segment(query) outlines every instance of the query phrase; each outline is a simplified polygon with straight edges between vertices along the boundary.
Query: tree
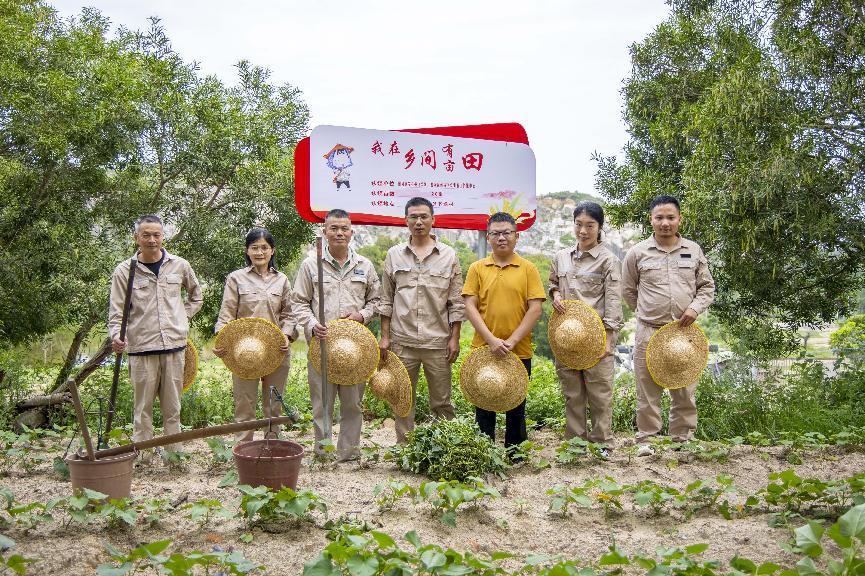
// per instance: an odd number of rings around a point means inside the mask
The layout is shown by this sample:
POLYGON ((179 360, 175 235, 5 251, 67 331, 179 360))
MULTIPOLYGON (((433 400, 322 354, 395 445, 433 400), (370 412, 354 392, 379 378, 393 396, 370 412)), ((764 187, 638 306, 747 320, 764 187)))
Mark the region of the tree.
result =
POLYGON ((77 333, 58 381, 65 379, 81 341, 107 310, 107 282, 115 265, 133 251, 131 236, 133 218, 145 213, 159 213, 167 224, 168 248, 190 260, 204 286, 205 306, 194 322, 209 332, 217 312, 225 274, 243 263, 243 236, 252 225, 266 225, 277 238, 280 260, 287 263, 311 236, 311 228, 298 217, 293 203, 293 147, 308 131, 308 112, 296 87, 270 85, 268 71, 240 61, 236 86, 226 86, 215 77, 199 77, 195 65, 185 63, 173 50, 157 18, 144 33, 121 29, 113 40, 107 38, 108 23, 93 10, 63 23, 40 1, 4 3, 0 31, 0 69, 9 70, 9 80, 0 86, 0 297, 0 348, 71 325, 77 333))
POLYGON ((632 71, 624 86, 625 118, 631 135, 622 160, 598 155, 598 185, 610 203, 607 208, 614 222, 647 224, 648 203, 656 194, 672 194, 683 200, 684 233, 704 245, 717 283, 716 312, 742 347, 765 355, 795 348, 798 327, 829 322, 850 310, 856 290, 863 285, 862 261, 865 256, 865 194, 862 189, 865 136, 865 18, 861 4, 852 1, 826 2, 818 0, 684 0, 673 2, 672 14, 646 40, 631 47, 632 71))
POLYGON ((144 88, 135 60, 121 40, 105 41, 106 21, 93 11, 85 10, 80 17, 62 23, 51 8, 40 2, 4 2, 0 10, 0 68, 4 71, 0 88, 0 347, 14 344, 72 322, 81 322, 92 310, 83 296, 101 277, 92 268, 118 245, 113 238, 91 225, 92 200, 110 192, 116 162, 132 150, 141 119, 137 101, 144 88), (74 310, 68 305, 72 300, 83 304, 74 310))

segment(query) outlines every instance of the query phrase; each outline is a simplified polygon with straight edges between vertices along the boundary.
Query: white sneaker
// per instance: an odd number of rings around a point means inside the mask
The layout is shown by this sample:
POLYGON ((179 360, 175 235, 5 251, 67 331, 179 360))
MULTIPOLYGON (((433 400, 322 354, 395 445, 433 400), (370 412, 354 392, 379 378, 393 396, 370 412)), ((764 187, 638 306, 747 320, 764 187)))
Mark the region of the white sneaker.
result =
POLYGON ((636 457, 642 457, 651 456, 655 454, 653 447, 647 444, 642 444, 638 446, 636 453, 636 457))

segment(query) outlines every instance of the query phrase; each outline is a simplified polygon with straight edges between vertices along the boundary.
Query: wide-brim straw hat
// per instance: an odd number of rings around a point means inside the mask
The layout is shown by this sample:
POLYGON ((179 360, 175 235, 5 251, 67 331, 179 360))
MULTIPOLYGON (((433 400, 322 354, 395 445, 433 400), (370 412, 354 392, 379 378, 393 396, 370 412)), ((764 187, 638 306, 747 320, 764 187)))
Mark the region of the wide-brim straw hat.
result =
MULTIPOLYGON (((377 368, 380 358, 378 343, 373 333, 361 323, 347 319, 336 319, 327 322, 328 369, 327 373, 328 383, 340 385, 354 385, 368 381, 377 368)), ((321 375, 321 350, 318 338, 313 338, 309 347, 309 361, 315 371, 321 375)))
POLYGON ((567 311, 563 314, 554 311, 548 325, 548 340, 555 357, 561 364, 576 370, 582 370, 590 368, 599 362, 606 349, 606 332, 601 318, 594 308, 580 300, 563 300, 563 304, 567 311))
POLYGON ((369 389, 373 395, 387 403, 397 417, 406 418, 410 413, 413 402, 412 386, 409 375, 404 365, 397 355, 387 350, 384 362, 369 380, 369 389))
POLYGON ((243 379, 254 380, 270 374, 277 370, 287 355, 279 349, 286 343, 286 338, 277 326, 266 319, 255 317, 234 320, 224 325, 217 335, 215 346, 225 350, 222 360, 232 373, 243 379))
POLYGON ((698 381, 708 362, 708 341, 703 331, 695 323, 683 328, 677 320, 663 326, 652 335, 646 348, 646 360, 649 373, 656 384, 667 389, 676 389, 686 387, 698 381))
POLYGON ((183 389, 184 392, 193 384, 197 374, 198 366, 198 352, 194 344, 191 340, 187 340, 186 347, 184 353, 183 389))
POLYGON ((503 357, 496 357, 488 346, 482 346, 472 350, 463 363, 460 372, 460 387, 467 400, 477 407, 494 412, 505 412, 518 406, 526 399, 529 381, 528 373, 524 365, 517 355, 512 352, 503 357))

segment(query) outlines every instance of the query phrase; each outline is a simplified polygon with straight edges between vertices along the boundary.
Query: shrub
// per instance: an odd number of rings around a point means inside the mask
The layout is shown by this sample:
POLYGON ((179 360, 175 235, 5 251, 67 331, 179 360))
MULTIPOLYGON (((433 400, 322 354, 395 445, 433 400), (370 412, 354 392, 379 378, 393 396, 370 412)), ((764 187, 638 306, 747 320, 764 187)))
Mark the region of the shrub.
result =
POLYGON ((401 469, 426 475, 434 480, 455 480, 466 483, 471 477, 482 477, 491 473, 502 474, 506 468, 504 449, 495 445, 489 437, 481 433, 475 422, 464 417, 453 420, 439 420, 416 427, 409 435, 406 444, 394 446, 391 450, 390 455, 401 469))

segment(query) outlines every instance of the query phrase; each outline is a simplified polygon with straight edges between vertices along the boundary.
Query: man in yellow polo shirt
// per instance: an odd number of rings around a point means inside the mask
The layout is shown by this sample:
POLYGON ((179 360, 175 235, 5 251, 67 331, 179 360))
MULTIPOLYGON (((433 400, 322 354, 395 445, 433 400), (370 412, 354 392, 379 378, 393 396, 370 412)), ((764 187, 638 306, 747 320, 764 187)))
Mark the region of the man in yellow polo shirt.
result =
MULTIPOLYGON (((541 305, 546 297, 538 270, 534 264, 516 254, 514 250, 519 235, 514 218, 509 213, 499 212, 488 218, 487 237, 492 249, 491 255, 470 265, 462 292, 465 305, 465 314, 476 330, 471 347, 489 346, 494 354, 502 357, 511 351, 517 355, 531 375, 532 341, 531 331, 541 316, 541 305)), ((506 413, 505 447, 516 446, 527 439, 524 402, 506 413)), ((481 431, 495 439, 496 413, 476 407, 476 420, 481 431)))

